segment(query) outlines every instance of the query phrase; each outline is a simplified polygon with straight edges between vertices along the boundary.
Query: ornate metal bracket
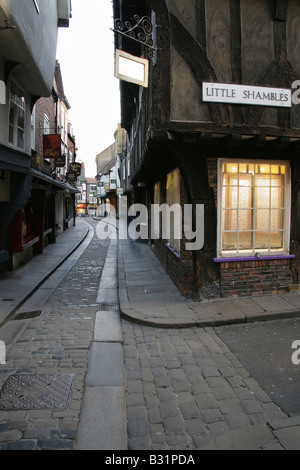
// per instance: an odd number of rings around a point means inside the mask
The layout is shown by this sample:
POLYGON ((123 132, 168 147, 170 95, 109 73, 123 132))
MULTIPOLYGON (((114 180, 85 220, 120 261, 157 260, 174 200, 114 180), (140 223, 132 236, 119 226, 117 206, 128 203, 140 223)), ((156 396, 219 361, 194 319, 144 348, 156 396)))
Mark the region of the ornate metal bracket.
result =
POLYGON ((129 21, 125 21, 125 23, 119 18, 115 19, 114 23, 115 27, 113 31, 119 34, 119 48, 122 49, 122 35, 141 44, 142 46, 142 54, 144 51, 145 46, 148 50, 148 54, 149 58, 153 58, 153 51, 157 50, 153 46, 153 40, 152 36, 153 30, 153 26, 151 20, 146 16, 141 18, 137 15, 134 15, 135 24, 133 24, 129 21))

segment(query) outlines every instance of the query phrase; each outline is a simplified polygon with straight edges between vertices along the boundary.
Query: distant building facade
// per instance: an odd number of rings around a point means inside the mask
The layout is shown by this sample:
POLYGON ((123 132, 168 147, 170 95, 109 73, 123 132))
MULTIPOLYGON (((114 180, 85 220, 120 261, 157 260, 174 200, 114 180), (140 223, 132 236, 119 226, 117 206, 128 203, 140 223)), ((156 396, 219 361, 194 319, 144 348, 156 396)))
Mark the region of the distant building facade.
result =
POLYGON ((126 131, 119 124, 114 135, 114 143, 102 152, 98 154, 96 158, 97 168, 97 186, 98 208, 98 215, 102 216, 109 213, 111 205, 114 208, 115 214, 118 218, 119 214, 119 199, 124 193, 124 185, 121 180, 125 183, 125 163, 127 143, 126 137, 127 135, 126 131))

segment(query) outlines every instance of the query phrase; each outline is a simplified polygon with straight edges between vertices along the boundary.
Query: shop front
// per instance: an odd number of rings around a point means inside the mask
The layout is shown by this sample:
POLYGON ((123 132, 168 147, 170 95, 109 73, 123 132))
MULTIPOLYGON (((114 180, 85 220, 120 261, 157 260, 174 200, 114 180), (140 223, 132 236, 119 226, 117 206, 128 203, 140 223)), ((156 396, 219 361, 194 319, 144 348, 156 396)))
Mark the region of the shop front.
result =
POLYGON ((197 206, 204 205, 204 241, 202 249, 191 251, 186 249, 185 231, 181 233, 180 240, 173 239, 155 242, 154 246, 161 260, 182 291, 201 299, 221 297, 248 296, 288 292, 299 289, 299 256, 300 238, 299 221, 300 213, 299 152, 299 139, 294 137, 286 137, 258 135, 241 135, 205 133, 205 137, 200 133, 173 136, 171 159, 177 164, 177 169, 167 173, 153 184, 153 201, 163 201, 156 194, 164 194, 164 201, 179 202, 184 210, 184 204, 189 203, 193 205, 193 229, 197 228, 197 206), (174 177, 178 183, 173 185, 174 177), (194 140, 193 146, 189 141, 194 140))
POLYGON ((10 251, 10 241, 9 237, 10 233, 10 225, 16 214, 26 205, 30 191, 30 158, 23 153, 3 147, 0 150, 0 216, 1 220, 0 227, 0 272, 4 271, 9 267, 10 251))
POLYGON ((75 225, 75 197, 76 189, 61 181, 57 181, 45 174, 32 168, 31 171, 31 184, 28 199, 22 208, 18 210, 13 218, 9 228, 9 258, 8 269, 15 270, 18 266, 27 262, 34 256, 42 254, 45 246, 56 241, 56 236, 69 226, 68 225, 71 219, 75 225))
POLYGON ((299 162, 300 140, 296 135, 282 137, 270 131, 270 135, 250 133, 248 128, 223 132, 201 131, 200 125, 180 133, 176 124, 168 132, 168 136, 164 143, 160 137, 160 146, 149 145, 148 152, 140 171, 132 181, 134 189, 135 203, 147 204, 150 221, 149 242, 161 262, 184 295, 202 300, 223 297, 237 297, 289 292, 299 289, 300 215, 300 166, 299 162), (149 203, 160 208, 159 216, 154 218, 149 203), (187 207, 191 212, 191 227, 187 228, 187 207), (176 206, 181 208, 177 218, 173 210, 176 206), (138 181, 144 181, 142 188, 138 181), (169 230, 163 230, 164 224, 169 230))

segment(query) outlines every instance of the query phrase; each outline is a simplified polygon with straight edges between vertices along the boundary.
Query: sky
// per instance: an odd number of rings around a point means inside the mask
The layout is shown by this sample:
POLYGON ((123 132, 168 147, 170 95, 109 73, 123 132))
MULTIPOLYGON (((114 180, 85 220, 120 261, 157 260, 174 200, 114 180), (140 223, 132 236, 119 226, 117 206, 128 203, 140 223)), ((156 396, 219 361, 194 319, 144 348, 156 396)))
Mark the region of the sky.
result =
POLYGON ((65 94, 71 106, 69 113, 69 122, 72 124, 78 150, 76 159, 85 163, 85 177, 95 177, 97 173, 95 159, 97 154, 103 151, 114 142, 114 133, 120 120, 119 80, 114 77, 114 34, 111 30, 113 26, 113 13, 111 0, 72 0, 72 15, 69 28, 59 28, 57 58, 61 66, 64 89, 65 94))

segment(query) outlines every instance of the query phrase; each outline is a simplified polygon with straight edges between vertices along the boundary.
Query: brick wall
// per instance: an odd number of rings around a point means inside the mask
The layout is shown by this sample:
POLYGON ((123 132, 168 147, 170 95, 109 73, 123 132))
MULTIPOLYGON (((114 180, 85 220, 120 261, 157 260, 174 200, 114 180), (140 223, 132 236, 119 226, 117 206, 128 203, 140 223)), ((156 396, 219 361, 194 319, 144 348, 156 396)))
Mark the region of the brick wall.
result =
POLYGON ((37 157, 39 158, 37 168, 46 173, 50 174, 51 168, 55 167, 53 162, 44 161, 43 156, 43 145, 44 123, 44 114, 48 114, 47 115, 50 121, 50 133, 55 133, 54 127, 55 123, 55 108, 54 101, 52 96, 46 98, 41 98, 37 101, 36 106, 36 141, 35 141, 37 157))
POLYGON ((222 297, 239 296, 246 296, 288 292, 288 286, 292 284, 292 276, 290 266, 291 261, 289 260, 266 260, 244 261, 229 262, 221 263, 220 269, 221 277, 220 284, 222 297))

